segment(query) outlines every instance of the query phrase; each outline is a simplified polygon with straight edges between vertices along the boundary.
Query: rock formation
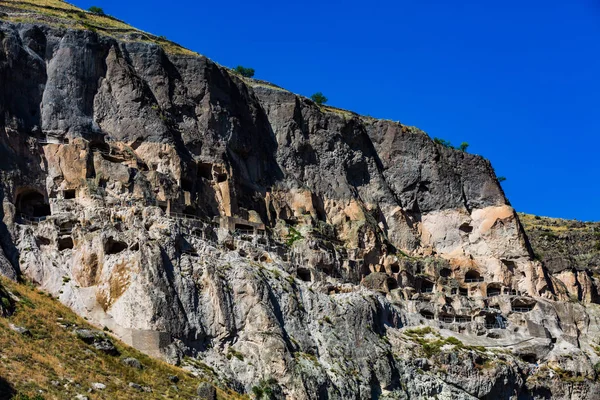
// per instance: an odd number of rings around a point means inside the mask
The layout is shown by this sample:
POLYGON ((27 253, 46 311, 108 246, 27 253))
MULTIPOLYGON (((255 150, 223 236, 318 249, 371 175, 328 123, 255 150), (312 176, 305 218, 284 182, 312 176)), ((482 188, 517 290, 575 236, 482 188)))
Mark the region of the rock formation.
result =
POLYGON ((598 314, 595 295, 569 290, 567 275, 552 275, 534 255, 514 209, 508 203, 488 160, 434 143, 424 132, 399 123, 373 119, 322 105, 265 82, 243 78, 205 58, 130 28, 113 28, 111 19, 88 15, 58 0, 52 9, 34 9, 17 2, 0 2, 0 138, 3 215, 0 270, 9 277, 23 276, 99 326, 106 326, 132 346, 218 380, 239 391, 279 398, 548 398, 592 398, 599 395, 598 314))

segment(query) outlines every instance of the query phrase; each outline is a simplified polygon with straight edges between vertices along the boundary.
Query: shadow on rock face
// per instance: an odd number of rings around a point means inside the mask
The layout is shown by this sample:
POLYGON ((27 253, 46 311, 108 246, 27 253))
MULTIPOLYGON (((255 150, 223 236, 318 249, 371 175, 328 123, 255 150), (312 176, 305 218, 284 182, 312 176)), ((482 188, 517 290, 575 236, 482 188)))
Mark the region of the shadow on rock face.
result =
MULTIPOLYGON (((18 264, 18 252, 14 244, 11 239, 11 236, 6 225, 3 221, 4 217, 4 212, 2 208, 0 208, 0 275, 3 275, 13 280, 17 279, 19 273, 18 264)), ((4 190, 0 187, 0 202, 4 197, 4 190)))
POLYGON ((15 390, 10 383, 5 380, 4 378, 0 377, 0 398, 3 399, 9 399, 13 398, 16 394, 15 390))

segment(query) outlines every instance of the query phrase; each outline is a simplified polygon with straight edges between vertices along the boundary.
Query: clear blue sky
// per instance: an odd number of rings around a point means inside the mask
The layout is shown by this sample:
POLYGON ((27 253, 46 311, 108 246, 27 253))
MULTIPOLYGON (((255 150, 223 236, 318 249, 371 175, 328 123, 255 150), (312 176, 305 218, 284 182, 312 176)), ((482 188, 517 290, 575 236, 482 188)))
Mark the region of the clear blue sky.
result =
POLYGON ((498 174, 508 177, 502 185, 516 210, 540 215, 600 221, 600 0, 461 1, 432 0, 392 1, 243 1, 71 0, 80 7, 100 6, 108 13, 146 31, 165 36, 226 66, 242 65, 255 68, 257 78, 267 80, 305 96, 321 90, 329 99, 329 104, 361 113, 417 126, 429 134, 458 144, 463 141, 470 143, 469 151, 490 158, 498 174))

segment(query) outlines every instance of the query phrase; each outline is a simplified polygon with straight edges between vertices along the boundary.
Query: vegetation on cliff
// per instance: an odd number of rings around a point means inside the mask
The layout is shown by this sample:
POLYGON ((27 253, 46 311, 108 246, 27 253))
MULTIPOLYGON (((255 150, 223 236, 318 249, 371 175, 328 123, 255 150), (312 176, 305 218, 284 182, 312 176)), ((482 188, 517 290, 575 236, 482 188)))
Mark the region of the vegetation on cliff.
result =
MULTIPOLYGON (((0 318, 0 398, 63 399, 82 394, 91 399, 100 398, 123 399, 188 399, 196 395, 198 386, 201 381, 186 371, 147 356, 112 337, 108 331, 102 333, 115 348, 107 354, 106 347, 97 348, 82 340, 83 333, 96 330, 85 321, 55 299, 29 285, 15 283, 2 278, 0 282, 0 295, 4 310, 14 303, 15 308, 11 315, 0 318), (132 359, 139 360, 139 365, 135 363, 132 359)), ((232 399, 238 396, 217 389, 218 399, 232 399)))

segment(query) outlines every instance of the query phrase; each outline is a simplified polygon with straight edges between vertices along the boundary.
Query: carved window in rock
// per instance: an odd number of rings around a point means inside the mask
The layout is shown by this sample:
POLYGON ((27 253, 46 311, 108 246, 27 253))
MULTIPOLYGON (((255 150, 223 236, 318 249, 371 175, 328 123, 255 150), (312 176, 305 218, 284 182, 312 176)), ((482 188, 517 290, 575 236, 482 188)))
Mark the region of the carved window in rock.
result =
POLYGON ((235 232, 243 234, 253 234, 254 232, 254 228, 253 226, 239 223, 236 223, 235 226, 235 232))
POLYGON ((478 271, 474 270, 469 270, 465 275, 465 283, 483 282, 483 278, 478 271))
POLYGON ((429 320, 433 320, 434 318, 434 314, 430 311, 426 310, 422 310, 420 313, 425 319, 429 320))
POLYGON ((451 276, 452 271, 448 268, 442 268, 439 273, 440 277, 447 278, 451 276))
POLYGON ((428 280, 423 280, 421 283, 421 292, 424 293, 432 293, 434 290, 434 283, 428 280))
POLYGON ((309 282, 312 280, 311 277, 311 273, 309 269, 300 267, 300 268, 297 269, 297 275, 299 279, 305 282, 309 282))
POLYGON ((128 247, 127 243, 126 243, 122 241, 116 240, 111 237, 110 237, 105 244, 104 248, 105 254, 109 255, 113 254, 117 254, 121 252, 126 250, 128 247))
POLYGON ((63 190, 63 197, 65 200, 74 199, 76 198, 76 190, 74 189, 67 189, 63 190))
POLYGON ((501 295, 501 290, 502 292, 501 286, 498 284, 489 284, 487 288, 487 295, 488 297, 492 297, 501 295))

